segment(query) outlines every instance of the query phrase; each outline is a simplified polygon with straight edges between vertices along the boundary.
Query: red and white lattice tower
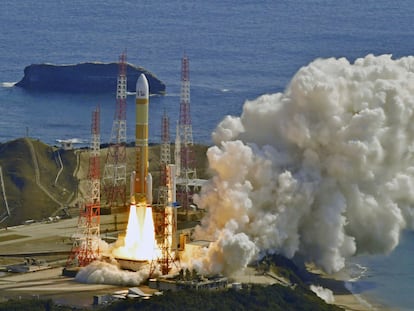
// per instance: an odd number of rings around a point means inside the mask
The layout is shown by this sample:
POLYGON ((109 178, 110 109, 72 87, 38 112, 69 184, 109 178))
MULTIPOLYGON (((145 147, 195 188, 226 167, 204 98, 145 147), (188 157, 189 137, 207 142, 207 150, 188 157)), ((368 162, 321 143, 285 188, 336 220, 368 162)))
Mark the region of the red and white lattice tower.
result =
POLYGON ((174 152, 174 157, 176 169, 175 170, 176 177, 179 177, 181 174, 181 143, 180 132, 179 123, 177 120, 176 131, 175 145, 174 152))
POLYGON ((107 155, 106 162, 104 168, 104 175, 102 180, 103 184, 103 197, 105 200, 106 206, 111 207, 126 206, 126 193, 127 189, 126 180, 126 167, 127 163, 126 148, 126 104, 127 90, 126 61, 126 54, 124 51, 119 58, 119 72, 117 81, 116 104, 116 108, 107 155))
POLYGON ((174 245, 176 241, 176 217, 177 219, 176 209, 174 205, 175 201, 175 166, 171 164, 170 136, 169 131, 169 119, 165 111, 161 123, 161 135, 160 158, 160 182, 158 196, 159 205, 161 209, 160 229, 161 241, 161 256, 159 259, 162 275, 167 275, 175 263, 176 251, 176 246, 174 245))
POLYGON ((166 206, 168 202, 168 194, 167 171, 167 167, 171 162, 170 138, 169 129, 169 119, 164 109, 164 112, 161 123, 161 134, 160 157, 160 182, 158 196, 158 201, 161 206, 166 206))
POLYGON ((100 254, 99 246, 100 238, 100 111, 99 107, 92 112, 91 143, 89 154, 89 165, 87 179, 87 188, 84 201, 80 205, 78 224, 78 230, 74 237, 74 242, 71 253, 67 262, 67 266, 74 265, 81 267, 85 266, 98 258, 100 254))
POLYGON ((192 187, 193 181, 197 178, 196 174, 195 161, 193 150, 193 142, 192 127, 190 111, 190 90, 189 67, 189 59, 185 54, 182 59, 181 82, 180 105, 179 127, 180 155, 179 175, 177 179, 177 198, 182 207, 183 207, 187 212, 192 202, 192 198, 194 191, 194 187, 192 187))

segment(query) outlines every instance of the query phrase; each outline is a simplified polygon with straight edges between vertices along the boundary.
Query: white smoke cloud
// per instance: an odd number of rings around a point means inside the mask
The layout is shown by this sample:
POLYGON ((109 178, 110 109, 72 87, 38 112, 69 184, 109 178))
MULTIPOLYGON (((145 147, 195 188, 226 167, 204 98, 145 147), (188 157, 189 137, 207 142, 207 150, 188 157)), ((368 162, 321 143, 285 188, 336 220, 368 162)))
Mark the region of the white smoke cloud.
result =
POLYGON ((238 224, 234 221, 229 221, 225 228, 219 232, 220 234, 215 242, 210 243, 209 248, 200 248, 190 251, 187 248, 181 258, 182 262, 181 263, 182 267, 188 267, 193 268, 203 274, 218 274, 224 271, 231 273, 236 271, 241 267, 246 266, 254 257, 257 251, 255 245, 244 232, 234 233, 238 224))
POLYGON ((210 167, 215 175, 203 188, 196 200, 197 205, 209 211, 196 232, 196 237, 215 241, 210 248, 193 259, 193 264, 202 271, 224 272, 243 268, 250 261, 264 252, 279 253, 290 258, 298 254, 329 272, 337 271, 344 267, 346 259, 358 253, 388 253, 397 246, 402 228, 414 228, 414 116, 414 56, 393 60, 390 55, 377 56, 369 55, 352 63, 344 58, 318 59, 298 71, 284 93, 265 95, 245 103, 240 117, 226 117, 218 126, 213 136, 216 146, 210 148, 207 153, 210 167))
POLYGON ((323 288, 322 286, 317 286, 312 284, 311 286, 310 284, 310 289, 320 298, 324 300, 325 302, 329 304, 333 304, 335 301, 335 299, 333 293, 330 289, 323 288))
POLYGON ((143 269, 137 272, 134 272, 120 269, 118 264, 114 261, 110 263, 102 261, 95 261, 87 266, 80 269, 76 276, 75 280, 82 283, 97 284, 107 284, 125 286, 137 286, 147 279, 149 275, 149 266, 147 269, 143 269))
POLYGON ((231 116, 226 116, 223 120, 217 127, 215 131, 212 134, 213 141, 231 140, 239 134, 245 131, 242 124, 239 119, 239 118, 231 116))

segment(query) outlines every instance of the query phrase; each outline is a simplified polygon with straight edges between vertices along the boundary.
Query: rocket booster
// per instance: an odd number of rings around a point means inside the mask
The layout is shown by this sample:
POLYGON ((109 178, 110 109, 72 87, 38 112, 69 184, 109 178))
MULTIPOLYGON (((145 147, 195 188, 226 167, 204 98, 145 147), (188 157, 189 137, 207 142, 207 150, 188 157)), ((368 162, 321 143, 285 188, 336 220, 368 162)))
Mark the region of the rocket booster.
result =
POLYGON ((136 89, 136 138, 135 142, 136 150, 135 180, 134 185, 134 194, 131 193, 131 203, 136 203, 151 204, 152 198, 152 187, 152 178, 148 171, 148 125, 149 103, 149 89, 148 82, 144 74, 141 74, 137 80, 136 89))

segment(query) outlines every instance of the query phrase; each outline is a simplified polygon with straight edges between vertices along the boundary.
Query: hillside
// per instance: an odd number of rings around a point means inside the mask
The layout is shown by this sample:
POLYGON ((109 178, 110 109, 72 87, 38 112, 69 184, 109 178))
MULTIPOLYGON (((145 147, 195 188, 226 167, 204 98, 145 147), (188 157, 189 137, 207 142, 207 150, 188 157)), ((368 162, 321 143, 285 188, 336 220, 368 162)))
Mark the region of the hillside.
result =
MULTIPOLYGON (((2 171, 7 201, 11 215, 6 220, 7 211, 3 193, 0 192, 0 221, 4 220, 0 225, 4 227, 20 224, 26 220, 32 219, 38 221, 55 215, 65 216, 63 209, 76 216, 78 199, 83 197, 85 193, 89 159, 88 149, 64 150, 57 147, 47 145, 39 141, 28 138, 22 138, 0 144, 0 164, 2 171)), ((159 145, 154 145, 149 147, 149 159, 150 171, 153 176, 154 192, 159 182, 159 145)), ((207 162, 205 157, 207 146, 196 145, 195 150, 198 175, 202 178, 206 178, 207 172, 207 162)), ((134 147, 127 147, 127 182, 129 190, 129 174, 133 169, 135 164, 134 157, 134 147)), ((101 173, 103 174, 108 149, 102 148, 101 153, 101 173)), ((171 149, 172 155, 174 150, 173 145, 171 149)))
MULTIPOLYGON (((25 138, 1 144, 0 145, 0 165, 2 168, 5 191, 9 208, 11 215, 3 223, 9 225, 13 225, 18 224, 28 219, 34 219, 38 220, 49 217, 66 205, 70 204, 75 195, 77 186, 76 178, 72 175, 76 164, 76 158, 73 151, 64 151, 47 145, 39 141, 25 138)), ((4 197, 3 193, 0 198, 0 215, 5 215, 6 210, 4 197)))

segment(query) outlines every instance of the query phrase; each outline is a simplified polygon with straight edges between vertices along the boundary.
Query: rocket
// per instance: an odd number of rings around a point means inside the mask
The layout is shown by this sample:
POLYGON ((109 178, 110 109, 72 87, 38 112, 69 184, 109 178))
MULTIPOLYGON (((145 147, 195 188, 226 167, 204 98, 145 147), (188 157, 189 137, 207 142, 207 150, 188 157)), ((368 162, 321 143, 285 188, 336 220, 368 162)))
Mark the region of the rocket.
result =
POLYGON ((149 104, 149 89, 148 82, 144 74, 141 74, 137 80, 136 89, 136 138, 135 142, 136 150, 136 159, 135 172, 131 175, 134 179, 134 188, 131 187, 131 204, 152 205, 152 177, 148 170, 148 126, 149 104))

